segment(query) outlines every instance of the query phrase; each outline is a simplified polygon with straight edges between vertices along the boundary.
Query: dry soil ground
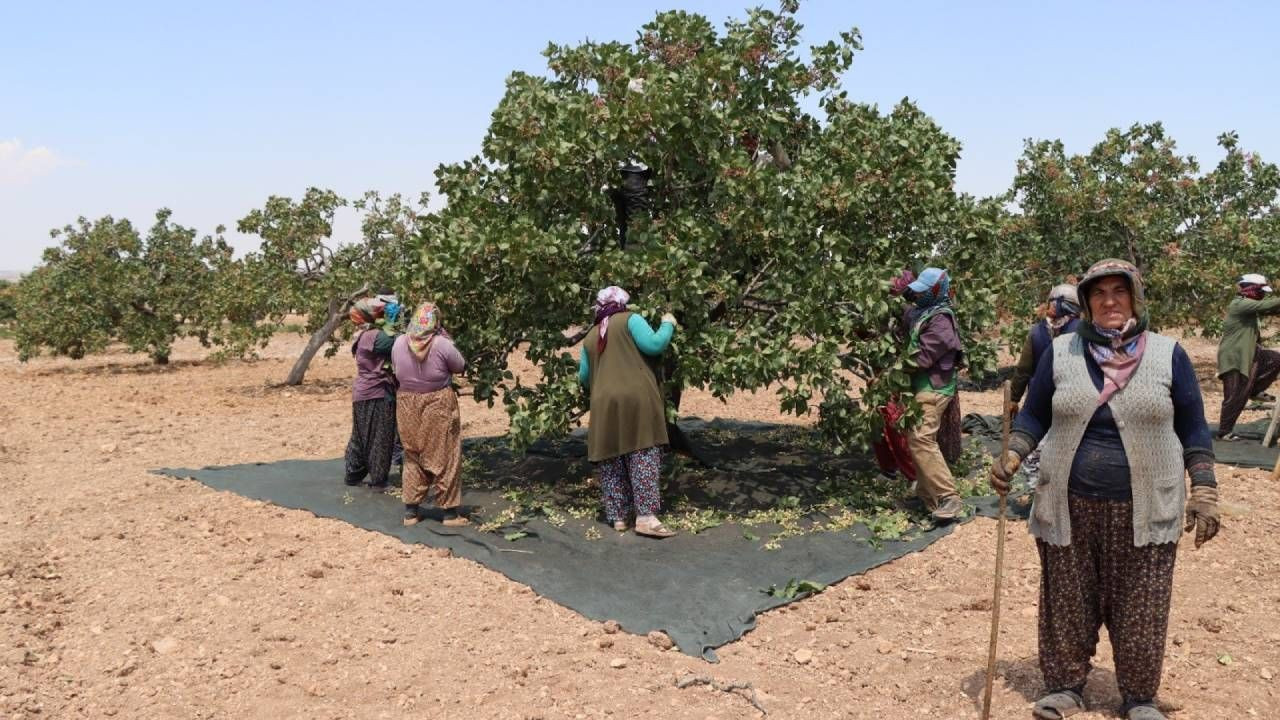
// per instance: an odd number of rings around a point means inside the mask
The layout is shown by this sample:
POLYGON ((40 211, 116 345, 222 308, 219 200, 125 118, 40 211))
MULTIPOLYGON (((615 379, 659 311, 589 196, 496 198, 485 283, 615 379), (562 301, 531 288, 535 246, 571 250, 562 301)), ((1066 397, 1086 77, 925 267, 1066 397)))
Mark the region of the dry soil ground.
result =
MULTIPOLYGON (((924 551, 841 583, 814 597, 762 615, 756 630, 721 650, 717 666, 652 645, 643 637, 614 633, 477 564, 326 519, 147 473, 151 467, 330 457, 341 453, 349 426, 349 357, 318 361, 302 389, 276 389, 301 341, 281 336, 256 363, 205 364, 198 346, 181 346, 167 369, 126 354, 18 364, 10 343, 0 343, 0 714, 6 717, 103 718, 753 718, 761 715, 742 694, 696 685, 680 690, 674 681, 690 673, 752 685, 771 718, 977 717, 986 653, 996 523, 980 518, 924 551)), ((1278 491, 1266 472, 1219 467, 1225 514, 1221 535, 1200 551, 1181 545, 1162 696, 1177 718, 1275 717, 1280 664, 1280 556, 1276 551, 1278 491)), ((1037 559, 1024 525, 1011 523, 994 718, 1025 718, 1040 685, 1036 656, 1037 559)), ((695 392, 686 398, 690 414, 776 419, 770 395, 736 397, 727 406, 695 392)), ((1086 696, 1097 709, 1078 718, 1113 717, 1117 698, 1105 639, 1086 696)), ((462 411, 467 434, 492 434, 505 428, 502 411, 466 404, 462 411)), ((1212 420, 1218 405, 1211 344, 1191 340, 1212 420)), ((965 410, 994 411, 999 402, 992 393, 964 396, 965 410)))

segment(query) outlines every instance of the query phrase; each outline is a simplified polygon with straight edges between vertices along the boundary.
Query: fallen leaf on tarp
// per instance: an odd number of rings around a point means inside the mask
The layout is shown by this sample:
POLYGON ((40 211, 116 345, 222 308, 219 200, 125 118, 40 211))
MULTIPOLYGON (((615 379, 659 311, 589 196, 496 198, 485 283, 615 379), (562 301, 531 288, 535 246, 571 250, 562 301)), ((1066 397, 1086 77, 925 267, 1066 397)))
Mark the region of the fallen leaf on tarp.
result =
POLYGON ((513 542, 528 536, 528 533, 521 531, 516 531, 507 533, 503 536, 505 540, 513 542))
POLYGON ((820 592, 826 589, 826 585, 818 582, 807 580, 799 580, 792 578, 782 589, 774 585, 764 592, 771 596, 786 599, 797 599, 811 594, 820 592))

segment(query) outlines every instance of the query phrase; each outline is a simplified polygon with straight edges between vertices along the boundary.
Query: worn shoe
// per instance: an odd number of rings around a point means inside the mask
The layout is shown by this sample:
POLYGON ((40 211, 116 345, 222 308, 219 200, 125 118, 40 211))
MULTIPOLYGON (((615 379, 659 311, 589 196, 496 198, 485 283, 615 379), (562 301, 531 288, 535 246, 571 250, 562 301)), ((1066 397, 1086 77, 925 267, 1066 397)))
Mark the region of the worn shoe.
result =
POLYGON ((468 518, 453 511, 446 511, 443 520, 441 521, 443 526, 453 527, 466 526, 470 524, 470 522, 468 518))
POLYGON ((1060 690, 1049 693, 1037 700, 1033 707, 1033 716, 1047 720, 1059 720, 1075 714, 1086 709, 1081 695, 1072 690, 1060 690))
POLYGON ((413 507, 411 508, 406 508, 403 518, 403 525, 407 527, 418 524, 423 518, 423 517, 420 507, 413 507))
POLYGON ((932 518, 936 521, 941 522, 949 522, 958 518, 964 509, 964 505, 959 496, 953 495, 942 502, 931 514, 932 518))
POLYGON ((1244 440, 1244 438, 1236 433, 1232 432, 1224 435, 1218 436, 1217 439, 1224 442, 1236 442, 1244 440))
POLYGON ((1167 720, 1167 717, 1154 706, 1146 704, 1136 705, 1129 708, 1125 715, 1127 720, 1167 720))

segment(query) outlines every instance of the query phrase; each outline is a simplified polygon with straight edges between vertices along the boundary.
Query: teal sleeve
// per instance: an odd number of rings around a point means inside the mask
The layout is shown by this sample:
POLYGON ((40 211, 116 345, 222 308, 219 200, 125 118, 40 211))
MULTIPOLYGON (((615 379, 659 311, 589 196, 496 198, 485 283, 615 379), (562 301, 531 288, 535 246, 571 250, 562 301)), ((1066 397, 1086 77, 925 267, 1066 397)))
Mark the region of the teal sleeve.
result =
POLYGON ((587 352, 584 346, 580 351, 578 378, 581 385, 588 386, 590 372, 587 352))
POLYGON ((643 354, 651 356, 659 355, 666 350, 670 343, 674 332, 674 325, 664 322, 655 333, 644 318, 637 314, 632 314, 628 320, 627 327, 637 347, 643 354))
POLYGON ((374 344, 374 354, 384 357, 390 357, 395 341, 394 337, 387 334, 381 330, 378 330, 378 334, 375 339, 374 344))

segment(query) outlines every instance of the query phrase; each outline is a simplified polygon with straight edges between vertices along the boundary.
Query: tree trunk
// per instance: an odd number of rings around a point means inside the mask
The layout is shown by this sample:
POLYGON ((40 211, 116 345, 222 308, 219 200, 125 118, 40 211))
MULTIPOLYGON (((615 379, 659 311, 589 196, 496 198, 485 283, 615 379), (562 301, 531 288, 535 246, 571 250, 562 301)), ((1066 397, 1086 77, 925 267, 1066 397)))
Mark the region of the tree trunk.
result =
POLYGON ((340 297, 331 298, 328 305, 328 315, 325 324, 314 332, 292 368, 284 384, 292 386, 301 384, 311 361, 322 346, 327 343, 358 298, 366 294, 370 287, 366 284, 359 289, 344 298, 340 297))
MULTIPOLYGON (((673 452, 688 457, 704 469, 713 467, 700 452, 695 449, 692 443, 675 422, 666 422, 669 446, 673 452)), ((658 375, 659 387, 664 388, 665 380, 674 376, 678 368, 678 362, 672 354, 668 353, 655 369, 658 375)), ((675 385, 666 388, 666 401, 672 405, 678 414, 682 396, 682 387, 675 385)))
POLYGON ((295 362, 284 384, 291 386, 302 384, 306 371, 315 355, 329 340, 345 317, 346 303, 339 305, 340 301, 335 299, 330 302, 327 321, 313 333, 304 349, 295 362))

